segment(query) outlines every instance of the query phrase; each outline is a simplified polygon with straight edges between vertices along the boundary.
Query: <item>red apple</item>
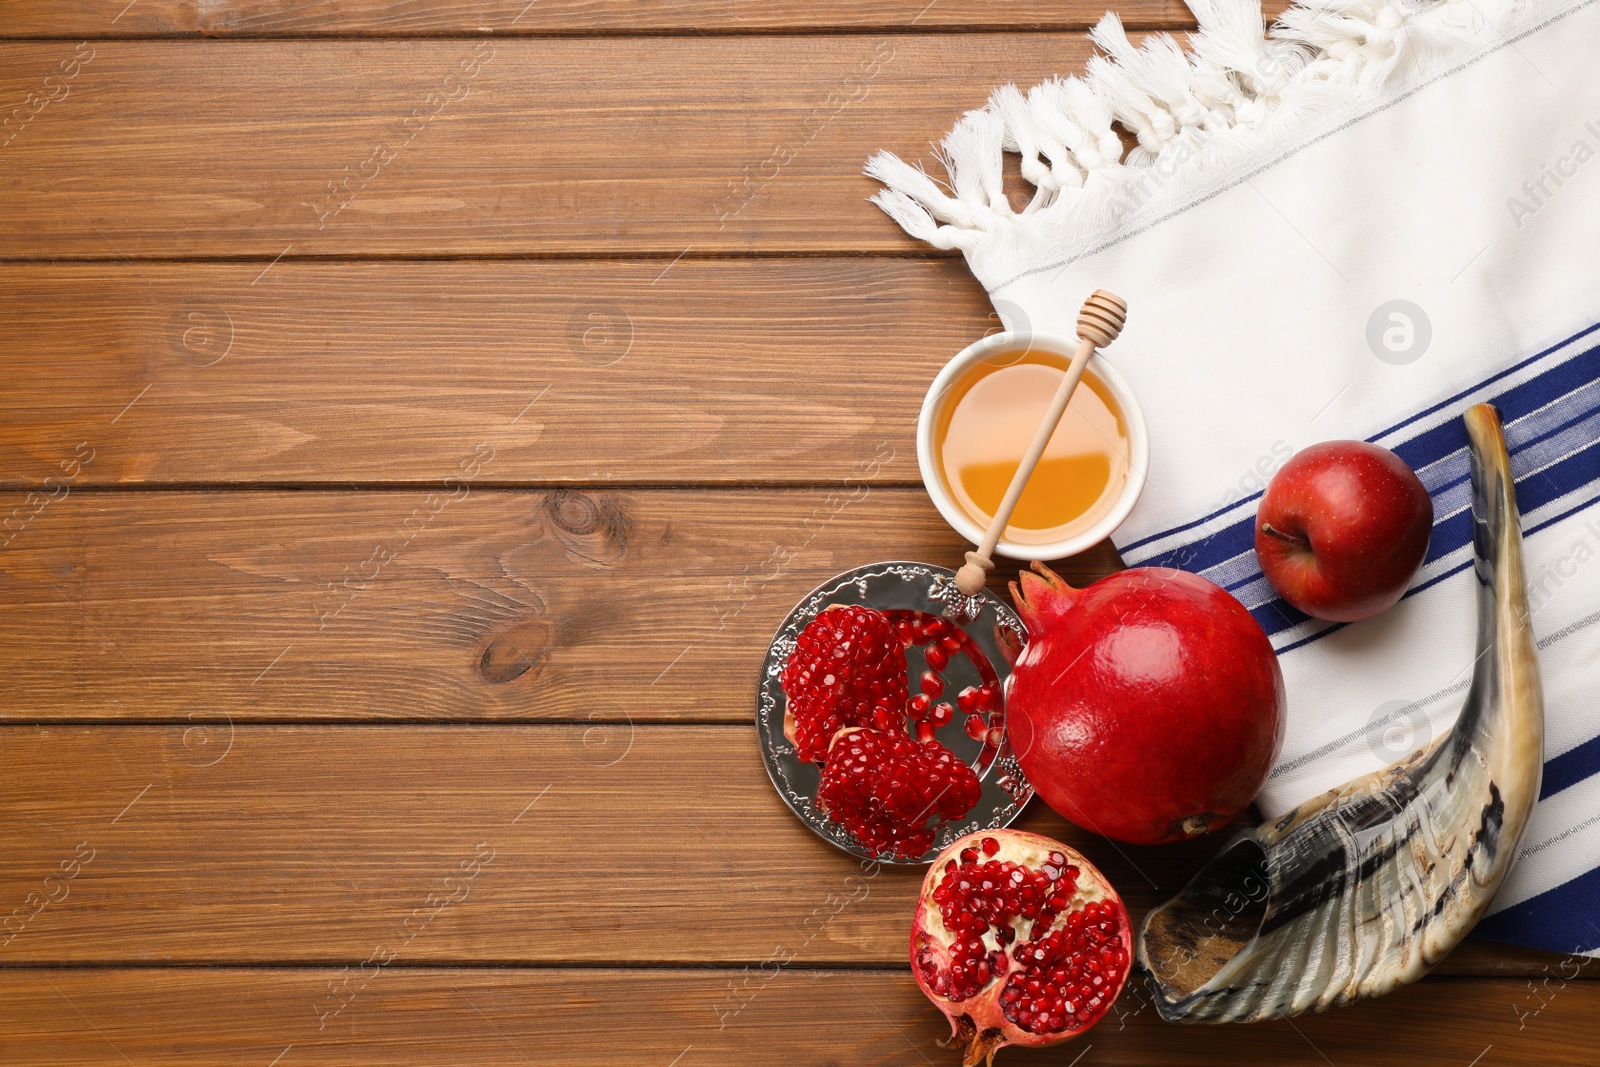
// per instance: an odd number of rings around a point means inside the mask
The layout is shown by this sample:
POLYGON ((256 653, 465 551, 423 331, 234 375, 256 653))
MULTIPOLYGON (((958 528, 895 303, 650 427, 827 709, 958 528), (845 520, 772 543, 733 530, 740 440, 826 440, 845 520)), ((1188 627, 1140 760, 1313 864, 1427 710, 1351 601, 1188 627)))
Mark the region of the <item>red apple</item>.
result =
POLYGON ((1347 622, 1373 617, 1396 603, 1424 561, 1432 527, 1433 507, 1424 485, 1408 465, 1391 451, 1362 441, 1329 441, 1298 451, 1272 478, 1259 505, 1254 536, 1255 549, 1267 580, 1282 598, 1305 614, 1328 621, 1347 622))

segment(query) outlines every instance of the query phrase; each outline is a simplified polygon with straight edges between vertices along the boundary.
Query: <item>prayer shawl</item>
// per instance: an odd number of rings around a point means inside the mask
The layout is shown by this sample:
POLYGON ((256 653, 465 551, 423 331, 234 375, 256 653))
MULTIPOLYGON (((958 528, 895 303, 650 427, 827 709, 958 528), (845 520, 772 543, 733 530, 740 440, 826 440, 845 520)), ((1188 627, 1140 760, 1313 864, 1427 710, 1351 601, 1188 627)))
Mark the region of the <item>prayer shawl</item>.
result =
POLYGON ((1138 394, 1151 434, 1149 477, 1139 505, 1113 539, 1129 565, 1170 565, 1200 573, 1235 594, 1264 626, 1278 652, 1289 695, 1288 741, 1259 803, 1269 818, 1326 789, 1394 761, 1450 727, 1466 694, 1476 633, 1463 409, 1484 400, 1501 409, 1515 472, 1546 702, 1547 746, 1542 795, 1515 866, 1480 934, 1560 952, 1600 951, 1600 449, 1600 0, 1317 1, 1290 9, 1266 35, 1253 0, 1189 0, 1201 27, 1186 51, 1164 34, 1134 47, 1111 14, 1092 33, 1102 51, 1083 76, 997 90, 986 107, 967 114, 941 144, 948 185, 886 153, 867 168, 886 187, 874 200, 912 235, 943 249, 960 249, 1008 326, 1071 335, 1081 301, 1097 287, 1116 292, 1130 304, 1126 331, 1104 355, 1138 394), (1294 451, 1321 440, 1362 438, 1395 450, 1425 481, 1436 521, 1426 562, 1402 602, 1374 620, 1338 626, 1307 619, 1274 595, 1253 554, 1253 520, 1265 481, 1294 451), (1005 152, 1036 189, 1026 208, 1014 208, 1002 190, 1005 152), (1116 125, 1138 138, 1125 160, 1116 125))

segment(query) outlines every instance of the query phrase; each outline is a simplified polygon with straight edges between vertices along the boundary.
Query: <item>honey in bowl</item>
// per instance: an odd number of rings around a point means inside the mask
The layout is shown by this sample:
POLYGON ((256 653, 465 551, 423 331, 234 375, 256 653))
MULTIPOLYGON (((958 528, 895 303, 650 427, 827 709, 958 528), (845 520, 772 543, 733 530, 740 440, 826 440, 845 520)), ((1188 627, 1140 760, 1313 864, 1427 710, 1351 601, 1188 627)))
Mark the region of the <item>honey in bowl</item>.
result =
MULTIPOLYGON (((1000 352, 970 368, 952 384, 935 424, 934 436, 937 465, 951 498, 981 527, 988 526, 1066 370, 1069 360, 1053 353, 1031 350, 1000 352)), ((1086 369, 1068 408, 1020 498, 1002 537, 1016 545, 1045 545, 1065 540, 1093 526, 1116 505, 1128 477, 1129 438, 1125 419, 1111 391, 1092 369, 1086 369)))

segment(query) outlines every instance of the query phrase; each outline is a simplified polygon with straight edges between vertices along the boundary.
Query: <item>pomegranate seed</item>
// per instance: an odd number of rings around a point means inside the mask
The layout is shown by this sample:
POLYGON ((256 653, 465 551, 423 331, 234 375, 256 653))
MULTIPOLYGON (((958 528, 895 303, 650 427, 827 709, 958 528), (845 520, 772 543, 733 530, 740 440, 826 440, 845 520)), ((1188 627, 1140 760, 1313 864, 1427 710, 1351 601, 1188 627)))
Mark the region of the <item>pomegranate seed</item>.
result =
POLYGON ((924 633, 928 639, 935 640, 949 635, 952 631, 951 623, 942 616, 930 616, 924 624, 924 633))
POLYGON ((925 671, 920 678, 920 685, 923 693, 932 698, 938 698, 944 692, 944 683, 940 677, 932 671, 925 671))
POLYGON ((990 727, 986 733, 986 744, 993 747, 998 747, 1004 743, 1004 733, 1003 729, 995 728, 990 727))
POLYGON ((971 739, 981 741, 986 738, 988 730, 987 722, 983 716, 974 715, 967 718, 965 724, 965 732, 971 739))
POLYGON ((946 653, 953 654, 960 652, 963 648, 966 642, 965 634, 958 633, 943 637, 938 644, 946 653))
POLYGON ((943 727, 950 724, 954 717, 954 710, 948 702, 942 702, 931 708, 930 721, 937 727, 943 727))
POLYGON ((944 670, 948 664, 949 656, 939 645, 932 645, 925 649, 924 655, 929 667, 936 671, 944 670))
POLYGON ((924 743, 936 741, 936 728, 932 723, 924 721, 916 724, 916 736, 918 740, 924 743))
POLYGON ((978 708, 980 691, 977 687, 968 686, 961 690, 957 697, 957 704, 962 712, 970 714, 978 708))
POLYGON ((920 721, 926 717, 931 704, 931 699, 928 695, 919 693, 911 698, 908 705, 910 714, 912 718, 920 721))
MULTIPOLYGON (((980 841, 980 846, 984 854, 992 857, 999 851, 999 844, 997 840, 992 837, 985 837, 980 841)), ((1013 879, 1016 881, 1022 881, 1022 871, 1019 869, 1013 873, 1017 876, 1013 879)))

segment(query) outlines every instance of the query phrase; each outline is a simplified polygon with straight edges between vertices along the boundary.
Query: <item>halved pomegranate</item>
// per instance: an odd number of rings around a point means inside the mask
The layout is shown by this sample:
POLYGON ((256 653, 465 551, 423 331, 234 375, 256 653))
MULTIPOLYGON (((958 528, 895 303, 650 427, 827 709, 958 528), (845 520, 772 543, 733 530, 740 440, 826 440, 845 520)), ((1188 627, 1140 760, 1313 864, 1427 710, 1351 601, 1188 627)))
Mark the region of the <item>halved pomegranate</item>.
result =
POLYGON ((1105 878, 1074 849, 1051 839, 1021 831, 977 832, 957 840, 935 860, 923 883, 910 940, 911 968, 922 991, 952 1022, 951 1044, 964 1044, 964 1067, 991 1063, 996 1052, 1007 1045, 1044 1046, 1064 1041, 1090 1028, 1106 1014, 1126 982, 1131 956, 1131 931, 1127 909, 1105 878))

